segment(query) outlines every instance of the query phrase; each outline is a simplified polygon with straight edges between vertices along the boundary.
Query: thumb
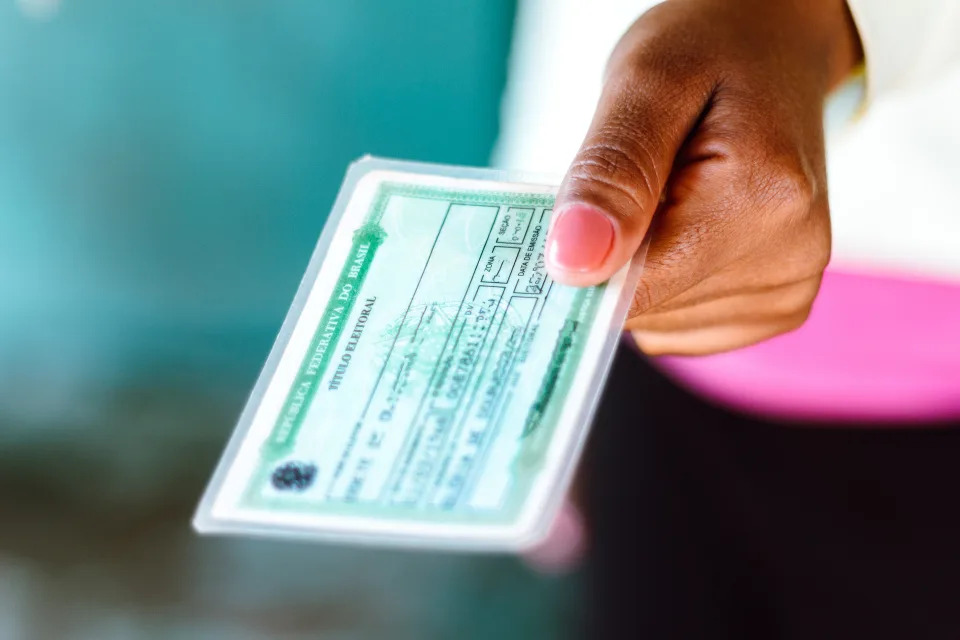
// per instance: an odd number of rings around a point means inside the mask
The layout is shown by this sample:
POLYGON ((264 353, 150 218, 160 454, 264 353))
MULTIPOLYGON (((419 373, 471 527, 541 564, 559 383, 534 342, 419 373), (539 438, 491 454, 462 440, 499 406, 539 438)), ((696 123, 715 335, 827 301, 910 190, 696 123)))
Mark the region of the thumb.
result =
POLYGON ((561 284, 585 286, 601 283, 630 261, 640 246, 658 206, 675 158, 687 137, 695 126, 709 98, 712 88, 696 82, 684 83, 664 72, 649 71, 642 73, 633 66, 625 71, 613 71, 606 84, 589 131, 560 188, 546 247, 546 263, 550 275, 561 284))

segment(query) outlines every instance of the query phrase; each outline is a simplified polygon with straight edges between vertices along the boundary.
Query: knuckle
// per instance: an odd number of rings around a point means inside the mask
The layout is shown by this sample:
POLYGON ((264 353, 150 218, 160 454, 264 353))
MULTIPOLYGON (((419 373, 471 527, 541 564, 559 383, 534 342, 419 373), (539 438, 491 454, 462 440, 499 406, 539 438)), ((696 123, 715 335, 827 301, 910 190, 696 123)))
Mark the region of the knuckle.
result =
POLYGON ((811 247, 808 250, 808 260, 816 276, 822 274, 829 264, 831 257, 831 244, 829 234, 829 229, 827 229, 827 233, 816 236, 815 241, 811 243, 811 247))
POLYGON ((813 215, 808 218, 801 233, 795 233, 793 229, 789 230, 794 239, 793 246, 793 251, 787 253, 785 258, 793 267, 786 270, 786 275, 790 276, 790 280, 811 280, 816 285, 810 295, 811 299, 815 295, 821 277, 831 260, 831 242, 828 216, 825 209, 823 215, 813 215))
POLYGON ((628 319, 634 319, 640 316, 652 307, 654 299, 653 291, 652 287, 648 281, 641 279, 634 291, 628 315, 628 319))
POLYGON ((801 282, 785 291, 775 308, 779 316, 790 319, 797 316, 801 316, 805 319, 809 314, 819 287, 819 277, 815 282, 807 281, 801 282))
POLYGON ((812 302, 794 313, 787 317, 783 325, 783 331, 784 333, 798 329, 805 324, 809 317, 812 310, 812 302))
POLYGON ((755 186, 758 199, 763 203, 766 210, 783 214, 791 218, 803 217, 809 214, 818 198, 818 184, 812 173, 801 159, 785 160, 767 161, 765 169, 760 172, 755 186))
POLYGON ((817 276, 794 284, 785 290, 777 306, 779 322, 784 328, 784 332, 798 328, 806 322, 810 315, 819 289, 821 278, 817 276))
POLYGON ((581 150, 568 171, 568 191, 574 194, 588 190, 592 192, 599 190, 609 193, 609 200, 626 201, 616 213, 626 214, 624 206, 646 210, 657 200, 660 189, 660 182, 652 150, 629 131, 625 125, 612 122, 605 125, 598 133, 596 141, 588 142, 581 150))
POLYGON ((633 339, 640 351, 649 356, 661 356, 671 353, 671 335, 650 331, 638 330, 634 330, 630 332, 633 339))
POLYGON ((601 177, 621 182, 628 182, 636 176, 644 176, 648 170, 645 160, 638 157, 634 151, 627 148, 628 144, 625 139, 628 134, 620 131, 613 125, 605 125, 605 129, 615 128, 614 132, 601 130, 601 136, 603 140, 590 143, 583 148, 575 160, 572 167, 574 174, 590 179, 601 177))
POLYGON ((793 146, 774 142, 755 132, 739 132, 727 131, 710 142, 711 154, 725 158, 734 168, 735 180, 750 200, 755 210, 777 218, 801 219, 809 214, 824 197, 823 187, 808 159, 793 146))
POLYGON ((708 93, 712 90, 717 73, 715 60, 704 55, 698 47, 675 47, 675 35, 662 32, 648 33, 641 44, 635 43, 624 53, 615 52, 611 59, 611 68, 624 82, 626 86, 655 88, 661 103, 664 107, 685 96, 708 93))
POLYGON ((746 191, 750 194, 751 224, 764 244, 759 248, 771 266, 775 267, 771 274, 775 283, 792 283, 820 276, 831 260, 831 236, 829 206, 823 189, 814 172, 801 156, 781 155, 772 159, 757 153, 745 166, 746 191))

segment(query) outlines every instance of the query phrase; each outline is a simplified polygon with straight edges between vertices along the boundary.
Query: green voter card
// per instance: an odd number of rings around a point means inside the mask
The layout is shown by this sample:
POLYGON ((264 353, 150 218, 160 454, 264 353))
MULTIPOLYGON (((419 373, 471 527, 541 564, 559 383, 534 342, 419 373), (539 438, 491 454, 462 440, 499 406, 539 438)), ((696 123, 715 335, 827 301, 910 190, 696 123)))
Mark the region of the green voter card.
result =
POLYGON ((623 321, 629 266, 604 285, 578 289, 554 283, 545 267, 544 246, 553 210, 555 187, 513 180, 499 172, 365 159, 353 164, 283 329, 194 520, 200 532, 247 533, 427 547, 500 550, 525 548, 544 536, 569 481, 623 321))

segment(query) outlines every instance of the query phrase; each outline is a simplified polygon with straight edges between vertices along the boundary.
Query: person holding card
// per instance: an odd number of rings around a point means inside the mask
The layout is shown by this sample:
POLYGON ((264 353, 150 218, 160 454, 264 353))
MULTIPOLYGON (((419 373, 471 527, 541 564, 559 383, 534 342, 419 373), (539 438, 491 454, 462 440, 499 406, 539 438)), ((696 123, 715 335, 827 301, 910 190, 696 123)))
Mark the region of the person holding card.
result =
POLYGON ((499 160, 506 165, 548 171, 569 160, 547 246, 549 272, 559 282, 583 286, 602 282, 630 259, 647 237, 651 243, 626 329, 647 360, 625 349, 617 361, 597 423, 578 497, 589 527, 568 511, 552 541, 531 557, 540 565, 560 566, 588 547, 596 604, 593 625, 600 637, 693 638, 957 637, 960 517, 953 493, 960 479, 960 213, 955 146, 960 134, 952 109, 960 95, 960 5, 949 0, 888 2, 880 0, 669 0, 642 14, 615 46, 596 93, 591 74, 599 71, 598 41, 636 15, 636 3, 614 3, 603 11, 572 0, 550 8, 555 16, 534 30, 533 19, 548 10, 531 1, 523 8, 499 160), (865 64, 866 97, 851 99, 850 77, 865 64), (824 128, 845 104, 861 111, 858 118, 824 128), (523 46, 535 33, 542 49, 523 46), (538 123, 545 102, 556 107, 538 123))

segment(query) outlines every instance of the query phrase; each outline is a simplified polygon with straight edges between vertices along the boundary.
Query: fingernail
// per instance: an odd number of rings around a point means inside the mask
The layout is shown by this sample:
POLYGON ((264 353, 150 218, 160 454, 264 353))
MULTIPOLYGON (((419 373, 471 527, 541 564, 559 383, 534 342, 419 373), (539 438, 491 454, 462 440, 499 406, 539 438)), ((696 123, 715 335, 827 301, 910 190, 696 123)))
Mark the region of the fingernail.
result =
POLYGON ((555 573, 560 573, 574 568, 580 561, 586 550, 586 535, 583 521, 578 510, 568 503, 563 507, 554 523, 546 540, 537 548, 526 554, 525 558, 528 564, 541 571, 555 573))
POLYGON ((613 223, 609 216, 594 207, 583 204, 575 204, 559 212, 548 237, 547 256, 548 262, 560 269, 567 271, 585 272, 593 270, 601 266, 609 254, 614 242, 615 230, 613 223))

